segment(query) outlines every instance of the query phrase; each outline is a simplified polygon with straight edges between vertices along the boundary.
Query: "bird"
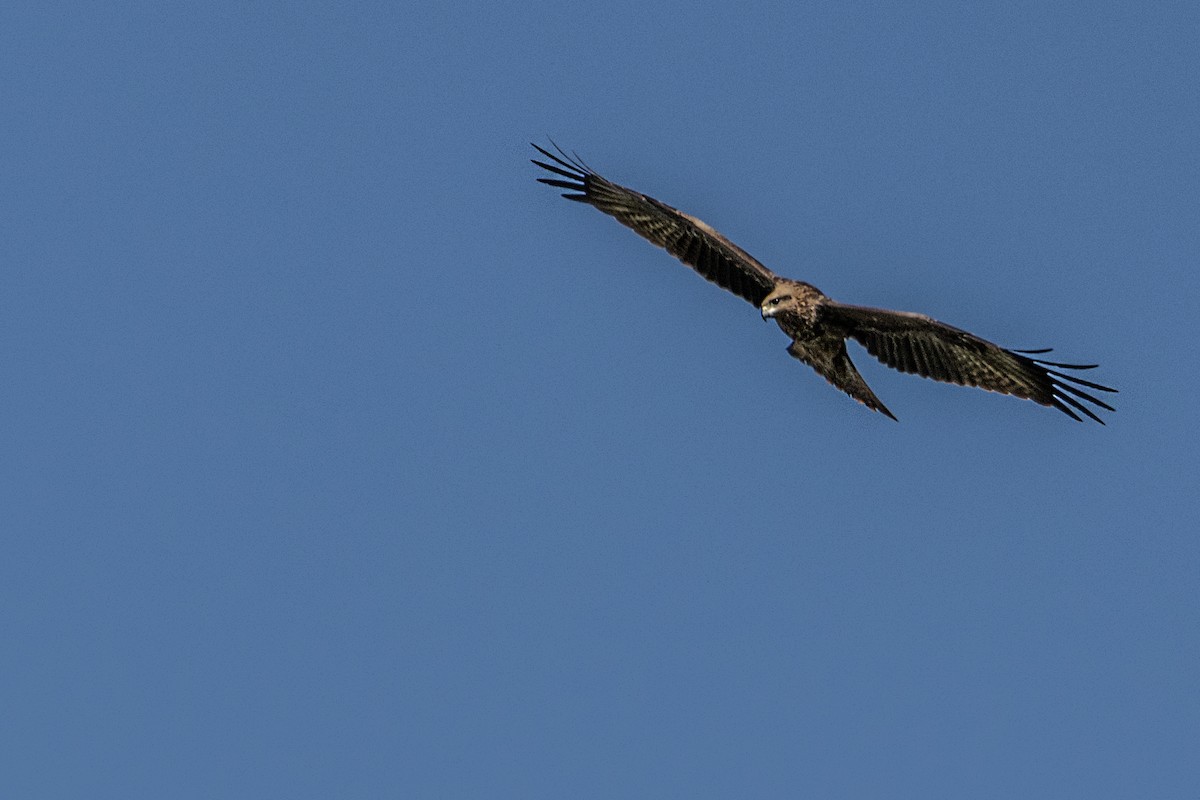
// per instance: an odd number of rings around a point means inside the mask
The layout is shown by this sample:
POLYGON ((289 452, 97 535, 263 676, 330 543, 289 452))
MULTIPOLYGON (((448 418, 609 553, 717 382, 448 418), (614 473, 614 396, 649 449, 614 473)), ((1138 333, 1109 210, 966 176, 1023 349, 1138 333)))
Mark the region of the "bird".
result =
POLYGON ((1094 409, 1115 410, 1092 392, 1116 393, 1115 389, 1063 372, 1095 369, 1096 364, 1070 364, 1041 359, 1051 348, 1028 350, 1006 349, 969 332, 921 314, 837 302, 811 284, 779 276, 705 222, 649 196, 610 181, 588 166, 574 151, 570 155, 552 141, 554 152, 530 142, 545 160, 534 158, 530 161, 555 177, 538 177, 540 183, 566 190, 561 197, 593 206, 670 253, 701 276, 758 307, 764 321, 773 319, 791 341, 786 351, 865 407, 897 420, 866 383, 849 357, 846 341, 852 339, 887 367, 938 381, 979 388, 1024 399, 1057 409, 1078 422, 1085 417, 1105 425, 1094 409))

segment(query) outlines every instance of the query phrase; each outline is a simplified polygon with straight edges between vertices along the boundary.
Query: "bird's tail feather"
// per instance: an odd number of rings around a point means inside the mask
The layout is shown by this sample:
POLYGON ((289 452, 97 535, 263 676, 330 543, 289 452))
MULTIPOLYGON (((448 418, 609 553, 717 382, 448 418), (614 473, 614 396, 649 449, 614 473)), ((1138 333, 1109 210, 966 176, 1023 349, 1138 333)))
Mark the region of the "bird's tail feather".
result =
POLYGON ((843 340, 817 347, 804 347, 794 341, 788 348, 789 354, 807 364, 834 386, 869 408, 885 415, 893 420, 898 421, 894 414, 879 400, 862 377, 849 357, 843 340))

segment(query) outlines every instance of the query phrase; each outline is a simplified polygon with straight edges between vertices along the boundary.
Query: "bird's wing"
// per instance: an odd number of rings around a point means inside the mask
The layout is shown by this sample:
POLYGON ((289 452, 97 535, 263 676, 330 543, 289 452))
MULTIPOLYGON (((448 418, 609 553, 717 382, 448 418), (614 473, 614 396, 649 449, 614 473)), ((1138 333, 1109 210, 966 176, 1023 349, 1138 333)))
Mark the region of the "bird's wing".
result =
POLYGON ((707 279, 758 306, 774 287, 778 276, 701 220, 679 211, 655 199, 609 181, 596 173, 576 157, 569 156, 560 149, 556 155, 534 144, 534 148, 553 163, 531 160, 537 165, 565 179, 539 178, 539 182, 571 191, 561 195, 568 199, 587 203, 610 215, 648 240, 665 249, 707 279))
POLYGON ((1007 350, 972 334, 921 314, 850 305, 827 301, 822 308, 822 320, 842 328, 884 364, 895 369, 940 381, 975 387, 1028 399, 1046 406, 1052 406, 1079 421, 1077 411, 1098 422, 1104 423, 1082 400, 1112 412, 1112 407, 1080 387, 1103 392, 1117 391, 1053 369, 1084 370, 1097 366, 1057 363, 1029 357, 1046 353, 1049 349, 1022 351, 1007 350))

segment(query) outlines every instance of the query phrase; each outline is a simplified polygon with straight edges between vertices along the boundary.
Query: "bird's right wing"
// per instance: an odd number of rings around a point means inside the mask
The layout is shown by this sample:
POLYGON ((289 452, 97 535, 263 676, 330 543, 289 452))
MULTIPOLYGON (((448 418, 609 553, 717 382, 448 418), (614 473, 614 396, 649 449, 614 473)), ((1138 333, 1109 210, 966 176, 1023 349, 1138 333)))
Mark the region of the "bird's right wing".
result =
POLYGON ((940 381, 975 387, 1032 400, 1042 405, 1055 407, 1078 421, 1077 411, 1098 422, 1104 423, 1082 400, 1112 412, 1112 407, 1079 387, 1106 392, 1117 391, 1050 368, 1078 370, 1091 369, 1097 365, 1066 364, 1030 358, 1050 350, 1015 351, 1003 348, 979 337, 921 314, 858 306, 826 301, 821 310, 822 319, 844 330, 884 364, 895 369, 940 381))
POLYGON ((539 178, 539 182, 571 191, 562 195, 568 199, 587 203, 610 215, 648 240, 663 248, 707 279, 758 306, 775 286, 777 276, 740 248, 701 220, 679 211, 653 198, 609 181, 578 160, 561 151, 556 155, 534 144, 535 149, 554 163, 532 160, 537 165, 565 179, 539 178))

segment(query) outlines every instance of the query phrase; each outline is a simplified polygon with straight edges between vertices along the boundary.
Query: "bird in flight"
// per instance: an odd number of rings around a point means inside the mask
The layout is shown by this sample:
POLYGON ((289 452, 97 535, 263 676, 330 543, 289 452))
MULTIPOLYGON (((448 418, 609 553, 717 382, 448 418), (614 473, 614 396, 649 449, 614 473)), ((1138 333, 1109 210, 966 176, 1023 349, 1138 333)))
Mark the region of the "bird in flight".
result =
POLYGON ((773 319, 792 340, 787 351, 858 402, 895 420, 895 416, 874 394, 848 356, 845 341, 852 338, 886 366, 939 381, 980 388, 1025 399, 1057 409, 1079 422, 1081 414, 1104 425, 1103 421, 1087 403, 1110 412, 1115 409, 1088 391, 1113 392, 1117 390, 1059 371, 1092 369, 1097 365, 1067 364, 1035 358, 1050 350, 1010 350, 922 314, 845 304, 833 300, 810 284, 778 276, 704 222, 655 199, 605 179, 579 159, 554 145, 557 155, 535 144, 531 145, 549 161, 531 159, 533 163, 558 177, 539 177, 539 182, 567 190, 562 197, 594 206, 667 251, 708 280, 758 306, 764 320, 773 319))

